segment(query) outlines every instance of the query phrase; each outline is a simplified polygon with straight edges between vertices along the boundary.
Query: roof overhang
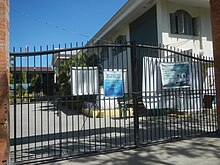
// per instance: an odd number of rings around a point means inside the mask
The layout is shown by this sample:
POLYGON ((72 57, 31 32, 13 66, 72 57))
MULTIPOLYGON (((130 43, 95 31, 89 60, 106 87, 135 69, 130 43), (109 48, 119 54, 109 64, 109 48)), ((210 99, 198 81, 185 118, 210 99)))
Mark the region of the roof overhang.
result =
POLYGON ((151 7, 155 0, 128 0, 128 2, 111 18, 95 35, 89 42, 89 44, 94 43, 95 43, 99 40, 102 39, 103 36, 107 37, 109 37, 105 35, 108 33, 109 36, 116 31, 121 27, 126 25, 130 23, 136 19, 138 17, 144 13, 147 9, 151 7))
POLYGON ((207 8, 209 8, 210 7, 209 0, 167 0, 171 2, 180 4, 194 7, 207 8))
MULTIPOLYGON (((103 40, 103 36, 105 39, 106 40, 111 39, 112 34, 113 34, 119 30, 117 29, 119 29, 129 24, 135 20, 143 14, 153 6, 155 5, 157 0, 128 0, 128 1, 112 18, 100 29, 88 43, 89 45, 94 43, 95 45, 99 40, 103 40)), ((172 2, 178 4, 186 5, 194 7, 207 8, 209 8, 209 0, 169 0, 167 1, 172 2)))
POLYGON ((76 54, 80 51, 78 50, 75 50, 71 51, 64 51, 59 53, 55 53, 52 58, 52 66, 56 67, 59 66, 61 61, 64 60, 71 58, 73 56, 78 55, 76 54))

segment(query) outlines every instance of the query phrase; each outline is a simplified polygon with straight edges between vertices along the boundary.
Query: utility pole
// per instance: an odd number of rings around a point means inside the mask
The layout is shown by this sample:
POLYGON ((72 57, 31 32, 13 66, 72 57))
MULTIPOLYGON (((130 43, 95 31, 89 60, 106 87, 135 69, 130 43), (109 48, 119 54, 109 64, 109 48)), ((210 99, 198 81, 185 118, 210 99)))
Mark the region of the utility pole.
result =
POLYGON ((9 152, 10 148, 9 141, 10 137, 9 132, 9 70, 10 72, 9 63, 9 0, 0 0, 0 164, 9 164, 9 152))
POLYGON ((215 76, 216 90, 217 96, 216 100, 217 108, 217 119, 218 129, 218 133, 220 133, 220 64, 219 66, 220 62, 220 0, 210 0, 211 18, 212 25, 213 47, 214 58, 215 76))

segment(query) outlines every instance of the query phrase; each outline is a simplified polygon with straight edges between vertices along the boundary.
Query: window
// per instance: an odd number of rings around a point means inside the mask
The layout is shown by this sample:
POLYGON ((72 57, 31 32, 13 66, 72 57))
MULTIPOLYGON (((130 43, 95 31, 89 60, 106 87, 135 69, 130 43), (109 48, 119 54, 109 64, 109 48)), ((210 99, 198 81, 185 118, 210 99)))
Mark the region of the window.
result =
POLYGON ((101 59, 101 61, 104 61, 109 59, 109 51, 108 47, 103 47, 100 53, 101 59))
POLYGON ((194 18, 187 12, 183 10, 178 10, 174 13, 171 13, 170 16, 170 21, 171 33, 174 34, 190 35, 197 36, 199 35, 198 24, 198 18, 194 18))
MULTIPOLYGON (((127 43, 126 40, 126 36, 124 35, 120 35, 116 38, 115 43, 115 44, 122 45, 127 43)), ((118 54, 122 52, 127 48, 124 47, 117 47, 115 50, 115 54, 118 54)))

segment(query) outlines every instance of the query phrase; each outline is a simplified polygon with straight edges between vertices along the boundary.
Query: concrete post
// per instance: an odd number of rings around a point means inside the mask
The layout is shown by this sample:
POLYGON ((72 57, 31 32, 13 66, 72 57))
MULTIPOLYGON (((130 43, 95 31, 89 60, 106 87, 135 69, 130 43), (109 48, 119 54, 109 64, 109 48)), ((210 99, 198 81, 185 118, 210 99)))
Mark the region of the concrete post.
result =
POLYGON ((215 79, 216 87, 217 97, 216 101, 217 107, 217 118, 218 128, 218 132, 220 132, 220 64, 219 66, 220 62, 220 0, 210 0, 211 14, 212 27, 213 41, 213 46, 215 70, 215 74, 216 78, 215 79))
POLYGON ((8 164, 9 162, 9 137, 10 139, 9 132, 9 69, 9 18, 9 0, 0 0, 0 164, 8 164))

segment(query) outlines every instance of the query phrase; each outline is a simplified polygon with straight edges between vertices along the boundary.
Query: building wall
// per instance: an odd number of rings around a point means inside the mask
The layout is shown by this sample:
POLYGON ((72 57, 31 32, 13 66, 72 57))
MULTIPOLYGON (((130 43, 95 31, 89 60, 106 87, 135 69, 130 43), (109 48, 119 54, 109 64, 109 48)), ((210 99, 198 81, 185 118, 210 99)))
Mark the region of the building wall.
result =
POLYGON ((0 0, 0 164, 9 164, 8 159, 9 161, 9 0, 0 0))
POLYGON ((213 35, 213 44, 214 48, 215 68, 215 73, 216 77, 215 81, 216 85, 217 103, 217 116, 218 130, 220 133, 220 64, 219 66, 220 60, 220 25, 220 1, 218 0, 210 0, 211 8, 212 28, 213 27, 212 31, 213 35))
MULTIPOLYGON (((137 18, 132 18, 133 20, 129 22, 129 21, 122 22, 117 26, 106 33, 102 39, 114 42, 118 35, 125 35, 128 42, 135 40, 137 43, 144 44, 163 44, 167 46, 173 47, 177 50, 179 49, 184 50, 188 50, 193 53, 211 57, 213 56, 212 49, 212 37, 211 30, 210 13, 210 9, 206 8, 200 8, 192 7, 185 5, 170 2, 167 0, 155 0, 152 4, 145 8, 146 11, 143 11, 144 6, 142 6, 135 10, 141 9, 143 14, 138 16, 137 18), (170 13, 174 13, 175 11, 180 9, 186 11, 193 17, 199 17, 201 21, 200 31, 200 35, 196 36, 182 35, 175 34, 171 34, 170 25, 170 13)), ((104 64, 104 68, 107 68, 110 60, 110 64, 117 63, 118 56, 114 56, 109 55, 108 60, 106 60, 104 64)), ((129 66, 131 66, 131 58, 129 50, 128 52, 129 62, 129 66)), ((108 51, 111 52, 111 50, 108 51)))
MULTIPOLYGON (((132 82, 131 69, 128 68, 131 68, 131 56, 130 51, 124 51, 117 54, 115 54, 113 49, 111 48, 113 47, 106 48, 108 47, 103 47, 105 48, 101 48, 100 51, 94 53, 98 54, 102 54, 98 56, 101 58, 105 58, 106 60, 103 61, 103 70, 114 69, 125 69, 127 72, 127 77, 129 82, 127 87, 128 91, 131 91, 132 87, 132 82), (102 51, 104 51, 105 52, 103 56, 102 51), (103 50, 104 49, 106 50, 103 50)), ((123 35, 121 36, 126 36, 126 41, 129 42, 130 40, 129 25, 127 24, 123 26, 122 26, 118 29, 114 31, 114 33, 109 34, 101 40, 102 42, 107 43, 114 43, 118 36, 123 35)))
POLYGON ((134 41, 139 44, 148 44, 158 45, 157 22, 157 15, 156 6, 154 6, 146 12, 141 16, 131 23, 130 22, 129 28, 130 26, 130 40, 133 41, 134 41))
POLYGON ((172 3, 164 0, 157 1, 158 24, 158 33, 159 43, 161 43, 167 46, 171 46, 177 48, 177 49, 188 50, 193 49, 192 52, 196 54, 200 54, 206 56, 211 57, 213 56, 212 43, 211 25, 210 14, 210 10, 205 8, 199 8, 187 6, 185 5, 172 3), (173 34, 170 33, 170 13, 174 13, 177 10, 181 10, 179 9, 187 11, 192 17, 199 17, 200 19, 200 35, 196 36, 183 35, 173 34))

